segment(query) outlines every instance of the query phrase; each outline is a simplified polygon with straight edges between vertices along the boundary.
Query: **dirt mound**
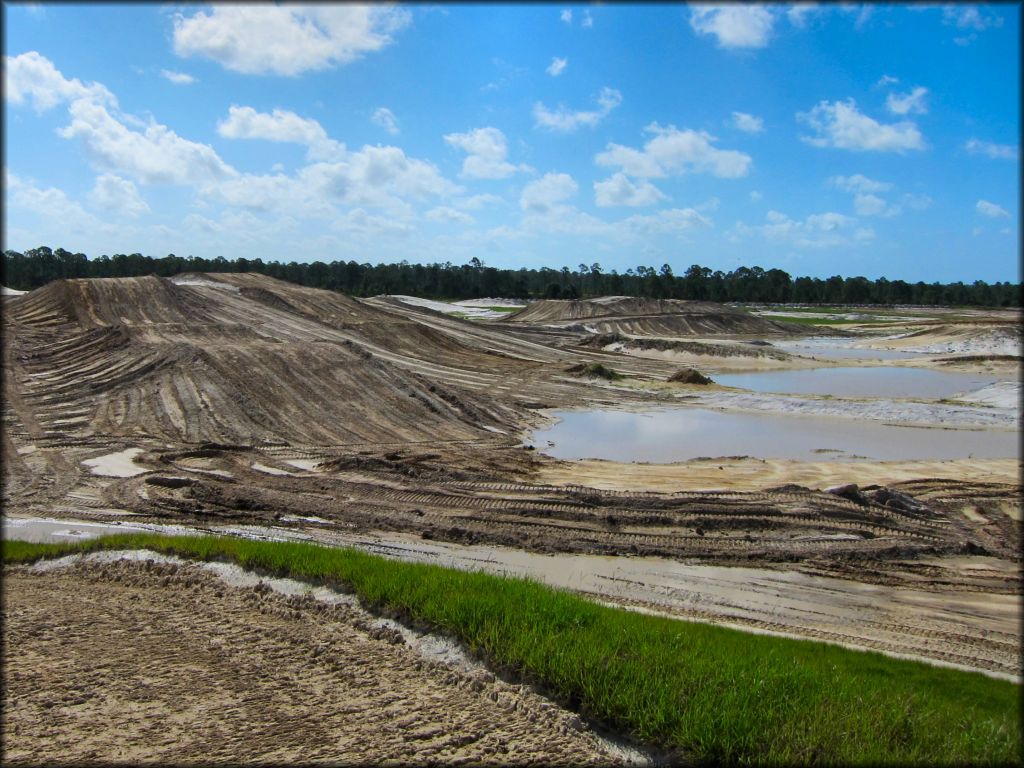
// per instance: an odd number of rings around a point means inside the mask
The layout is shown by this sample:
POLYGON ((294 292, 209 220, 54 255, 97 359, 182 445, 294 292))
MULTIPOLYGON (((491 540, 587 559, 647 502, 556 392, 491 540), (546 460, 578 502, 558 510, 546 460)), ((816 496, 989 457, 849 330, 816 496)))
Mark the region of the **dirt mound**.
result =
POLYGON ((20 299, 5 315, 21 370, 22 396, 43 430, 57 436, 144 436, 172 441, 253 443, 267 441, 332 444, 384 441, 479 438, 512 420, 516 414, 487 397, 436 380, 396 353, 413 349, 434 359, 471 358, 475 353, 443 335, 338 294, 285 284, 263 275, 183 275, 169 281, 158 277, 56 281, 20 299))
POLYGON ((714 383, 712 379, 691 368, 684 368, 675 373, 668 378, 669 382, 688 384, 703 385, 714 383))
POLYGON ((598 378, 602 378, 608 380, 614 380, 622 378, 621 374, 599 363, 579 363, 567 368, 566 371, 575 375, 583 377, 598 378))
POLYGON ((538 301, 509 316, 507 322, 567 327, 577 325, 591 332, 600 334, 619 333, 643 336, 791 335, 805 332, 803 328, 762 318, 725 305, 712 302, 669 299, 653 299, 613 296, 578 300, 550 300, 538 301))

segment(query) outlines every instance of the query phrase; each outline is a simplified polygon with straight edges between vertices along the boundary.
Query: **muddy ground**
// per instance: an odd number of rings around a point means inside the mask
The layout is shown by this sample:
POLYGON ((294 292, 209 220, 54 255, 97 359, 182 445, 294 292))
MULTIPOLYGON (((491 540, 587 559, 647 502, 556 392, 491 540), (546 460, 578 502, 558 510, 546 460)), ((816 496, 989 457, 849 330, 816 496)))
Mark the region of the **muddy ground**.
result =
MULTIPOLYGON (((385 297, 363 301, 248 274, 58 282, 4 303, 4 510, 7 517, 173 524, 208 530, 247 527, 327 540, 354 537, 531 553, 625 558, 642 565, 646 558, 833 578, 860 595, 865 585, 927 590, 939 605, 945 596, 1020 596, 1020 459, 882 462, 798 462, 737 455, 665 465, 558 461, 530 448, 530 430, 545 423, 551 408, 594 407, 639 409, 669 405, 794 412, 814 406, 842 427, 845 418, 1018 430, 1020 413, 1002 391, 995 403, 794 398, 667 382, 683 365, 707 372, 879 364, 879 360, 816 360, 784 351, 775 343, 807 333, 850 339, 867 348, 920 350, 919 356, 891 364, 976 371, 1015 380, 1019 367, 1019 313, 907 311, 884 323, 877 317, 820 331, 706 303, 685 306, 608 301, 584 308, 549 302, 497 321, 473 322, 385 297), (624 377, 610 381, 572 373, 579 364, 600 363, 624 377)), ((982 598, 973 609, 981 630, 956 641, 960 661, 990 670, 991 647, 982 641, 987 609, 982 598)), ((921 632, 907 624, 905 647, 922 658, 942 659, 943 645, 912 642, 921 632)), ((622 598, 636 607, 674 611, 642 589, 622 598)), ((783 631, 815 637, 811 623, 794 617, 783 631)), ((704 619, 739 622, 724 601, 704 619)), ((857 619, 851 618, 832 634, 857 635, 857 619)), ((890 623, 898 640, 902 620, 896 599, 890 623)), ((999 641, 1019 644, 1019 629, 999 641)))

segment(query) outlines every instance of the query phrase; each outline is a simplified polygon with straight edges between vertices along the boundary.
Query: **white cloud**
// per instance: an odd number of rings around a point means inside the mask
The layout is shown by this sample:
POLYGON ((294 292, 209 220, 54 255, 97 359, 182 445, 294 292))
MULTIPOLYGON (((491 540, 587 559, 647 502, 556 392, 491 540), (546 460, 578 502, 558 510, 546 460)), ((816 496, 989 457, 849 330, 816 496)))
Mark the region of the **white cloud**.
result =
POLYGON ((976 204, 976 212, 985 216, 994 218, 1005 217, 1009 217, 1009 213, 1005 209, 998 205, 984 200, 979 200, 976 204))
POLYGON ((618 172, 608 179, 594 183, 596 205, 600 207, 623 206, 637 207, 655 204, 666 197, 655 186, 644 178, 635 184, 622 172, 618 172))
POLYGON ((220 136, 233 139, 259 139, 278 142, 295 143, 310 145, 327 139, 327 133, 316 120, 303 118, 293 112, 275 108, 272 113, 261 113, 250 107, 241 107, 232 105, 229 109, 227 119, 220 121, 217 126, 217 131, 220 136))
POLYGON ((542 128, 558 132, 568 133, 576 130, 583 126, 592 127, 598 123, 622 102, 621 92, 608 87, 604 87, 597 98, 599 109, 590 111, 579 111, 573 112, 561 105, 555 110, 550 110, 539 102, 535 103, 533 112, 536 126, 542 128))
POLYGON ((796 117, 816 131, 818 135, 813 137, 801 137, 803 141, 817 147, 831 147, 859 151, 893 151, 920 150, 925 148, 923 137, 915 124, 908 121, 891 124, 882 124, 858 111, 854 99, 843 101, 829 102, 823 101, 806 113, 798 113, 796 117))
POLYGON ((1012 145, 1001 145, 973 138, 965 142, 965 148, 968 153, 974 155, 983 155, 993 159, 1002 159, 1017 160, 1019 153, 1019 147, 1012 145))
POLYGON ((763 194, 760 191, 754 190, 749 193, 750 200, 755 201, 759 201, 763 198, 763 194))
POLYGON ((925 100, 929 90, 924 87, 915 87, 912 91, 900 94, 890 93, 886 101, 886 107, 891 113, 900 115, 913 114, 926 114, 928 110, 925 100))
POLYGON ((495 195, 489 193, 485 193, 471 196, 467 198, 456 199, 452 202, 459 207, 468 210, 477 210, 481 209, 487 205, 505 203, 503 199, 495 195))
POLYGON ((898 78, 885 74, 876 82, 874 87, 879 88, 887 87, 889 85, 894 85, 900 82, 898 78))
POLYGON ((90 195, 90 199, 93 205, 104 210, 118 212, 131 217, 136 217, 142 214, 150 212, 148 204, 141 198, 135 185, 130 181, 111 174, 102 174, 97 179, 94 187, 90 195))
POLYGON ((818 248, 837 247, 872 238, 874 233, 871 229, 856 228, 856 222, 854 218, 833 212, 809 215, 802 221, 795 220, 780 212, 773 210, 767 213, 764 224, 751 226, 738 221, 734 234, 741 237, 759 236, 768 241, 787 243, 797 247, 818 248))
POLYGON ((371 117, 371 122, 380 127, 392 135, 396 135, 400 132, 398 126, 396 117, 392 111, 385 107, 380 107, 376 109, 371 117))
POLYGON ((857 193, 854 198, 854 209, 858 216, 876 216, 891 217, 899 214, 902 209, 898 206, 892 206, 885 200, 873 194, 857 193))
POLYGON ((547 173, 542 178, 529 183, 523 189, 520 199, 520 205, 523 210, 542 213, 547 212, 554 208, 560 203, 575 195, 578 190, 578 185, 569 174, 561 173, 547 173))
POLYGON ((547 67, 546 72, 553 77, 556 77, 563 73, 566 68, 569 60, 566 58, 553 57, 551 64, 547 67))
POLYGON ((810 16, 820 11, 821 9, 818 3, 800 3, 791 5, 786 12, 787 17, 791 24, 796 27, 801 29, 805 27, 810 16))
POLYGON ((109 227, 83 209, 80 204, 70 199, 64 191, 54 187, 44 188, 37 187, 33 181, 21 178, 7 170, 5 174, 5 185, 7 198, 5 208, 25 210, 38 216, 47 224, 48 237, 63 233, 92 234, 101 229, 107 230, 109 227))
POLYGON ((588 9, 584 11, 583 17, 580 25, 584 28, 591 28, 593 25, 593 20, 591 11, 588 9))
POLYGON ((466 133, 452 133, 444 136, 445 141, 452 146, 468 153, 463 163, 461 176, 470 179, 501 179, 510 176, 521 169, 507 161, 507 144, 506 137, 499 129, 492 127, 473 129, 466 133))
POLYGON ((102 85, 97 83, 84 84, 78 79, 67 79, 56 69, 51 61, 34 50, 15 57, 4 56, 4 91, 6 99, 14 104, 19 105, 29 99, 37 112, 48 110, 61 103, 81 99, 88 99, 101 103, 116 105, 116 100, 112 93, 102 85))
POLYGON ((831 177, 826 181, 829 185, 846 192, 863 194, 883 192, 892 189, 893 185, 890 183, 873 180, 861 174, 856 174, 851 176, 835 176, 831 177))
POLYGON ((453 208, 445 206, 441 206, 432 209, 425 214, 425 219, 431 221, 444 223, 469 224, 473 223, 474 219, 470 216, 453 208))
POLYGON ((566 23, 571 24, 573 15, 572 9, 562 9, 560 16, 561 21, 566 23))
POLYGON ((699 35, 712 35, 717 38, 718 48, 762 48, 767 46, 776 17, 770 8, 758 5, 746 5, 736 4, 723 6, 705 5, 692 6, 690 17, 690 25, 699 35))
POLYGON ((680 234, 695 229, 712 227, 712 222, 693 208, 663 210, 651 215, 634 215, 623 220, 620 224, 628 230, 644 236, 663 234, 680 234))
POLYGON ((391 34, 407 25, 412 17, 408 11, 388 5, 272 5, 215 4, 208 12, 199 11, 188 17, 178 13, 174 21, 174 50, 180 56, 202 56, 216 61, 229 70, 247 74, 271 74, 291 76, 348 63, 369 52, 377 51, 392 42, 391 34))
POLYGON ((907 193, 902 196, 901 200, 903 205, 908 208, 919 211, 928 209, 933 203, 933 199, 926 194, 921 194, 907 193))
POLYGON ((89 156, 98 167, 132 177, 145 184, 163 183, 183 185, 226 179, 237 175, 236 171, 222 160, 210 146, 186 140, 167 127, 151 119, 143 131, 132 130, 110 114, 104 106, 86 99, 78 99, 69 106, 71 123, 57 132, 66 139, 78 138, 82 141, 89 156))
POLYGON ((178 85, 189 85, 196 82, 196 78, 189 74, 163 69, 162 68, 161 73, 163 77, 172 83, 178 85))
POLYGON ((631 176, 647 178, 659 178, 690 172, 707 172, 722 178, 735 178, 747 175, 752 163, 751 156, 738 151, 717 149, 712 143, 717 139, 706 132, 698 132, 688 129, 681 131, 674 126, 663 127, 653 122, 644 131, 655 135, 639 150, 612 143, 608 144, 606 150, 595 157, 597 164, 604 166, 620 166, 623 172, 631 176))
POLYGON ((969 29, 979 31, 984 31, 992 27, 1001 27, 1003 23, 1002 17, 994 14, 984 13, 975 5, 945 5, 943 9, 943 22, 948 25, 953 25, 960 29, 969 29))
POLYGON ((763 119, 746 113, 733 111, 732 116, 735 127, 742 131, 749 133, 759 133, 764 130, 763 119))

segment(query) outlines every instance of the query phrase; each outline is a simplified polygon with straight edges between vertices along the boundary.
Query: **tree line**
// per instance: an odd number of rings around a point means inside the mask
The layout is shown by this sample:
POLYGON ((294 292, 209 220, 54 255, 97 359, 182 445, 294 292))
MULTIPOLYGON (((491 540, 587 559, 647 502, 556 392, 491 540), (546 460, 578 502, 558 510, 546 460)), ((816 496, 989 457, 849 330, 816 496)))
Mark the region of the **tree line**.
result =
POLYGON ((608 295, 767 303, 852 304, 1021 307, 1021 284, 1007 282, 939 283, 833 276, 828 278, 792 277, 784 270, 741 267, 729 272, 694 265, 678 276, 667 263, 658 270, 644 265, 621 272, 604 270, 599 263, 572 268, 503 269, 487 266, 475 257, 466 264, 361 264, 354 261, 264 262, 260 259, 180 257, 173 254, 158 258, 135 253, 89 258, 84 254, 42 246, 22 253, 11 250, 3 252, 0 282, 11 289, 30 290, 61 278, 98 278, 154 275, 166 277, 189 272, 256 272, 304 286, 327 289, 362 297, 384 294, 407 294, 436 299, 503 297, 524 299, 569 298, 608 295))

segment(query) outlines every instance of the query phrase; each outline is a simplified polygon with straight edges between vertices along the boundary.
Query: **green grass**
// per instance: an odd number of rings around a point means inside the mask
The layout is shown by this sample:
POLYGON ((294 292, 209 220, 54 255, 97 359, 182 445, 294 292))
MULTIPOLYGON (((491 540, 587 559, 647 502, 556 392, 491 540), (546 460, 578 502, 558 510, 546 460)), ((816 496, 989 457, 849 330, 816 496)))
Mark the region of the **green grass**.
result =
POLYGON ((1020 686, 983 676, 811 642, 766 636, 612 609, 531 581, 390 560, 359 551, 301 543, 257 542, 226 537, 173 537, 133 533, 59 545, 3 541, 3 561, 23 563, 85 550, 140 548, 197 559, 231 561, 251 570, 354 591, 369 605, 455 637, 491 664, 537 683, 561 701, 618 732, 705 763, 1009 764, 1020 760, 1020 686))

